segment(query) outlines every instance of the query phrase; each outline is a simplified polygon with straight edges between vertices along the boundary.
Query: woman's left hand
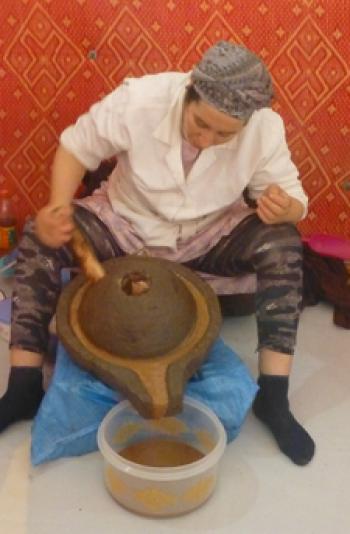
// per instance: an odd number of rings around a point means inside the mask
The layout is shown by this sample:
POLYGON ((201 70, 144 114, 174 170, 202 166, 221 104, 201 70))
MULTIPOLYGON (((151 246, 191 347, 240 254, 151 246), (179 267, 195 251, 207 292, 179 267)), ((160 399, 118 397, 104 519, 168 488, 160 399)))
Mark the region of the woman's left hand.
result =
POLYGON ((293 199, 279 186, 275 184, 270 184, 263 193, 257 200, 257 208, 256 213, 263 222, 267 224, 277 224, 287 222, 289 218, 289 214, 292 206, 293 199))

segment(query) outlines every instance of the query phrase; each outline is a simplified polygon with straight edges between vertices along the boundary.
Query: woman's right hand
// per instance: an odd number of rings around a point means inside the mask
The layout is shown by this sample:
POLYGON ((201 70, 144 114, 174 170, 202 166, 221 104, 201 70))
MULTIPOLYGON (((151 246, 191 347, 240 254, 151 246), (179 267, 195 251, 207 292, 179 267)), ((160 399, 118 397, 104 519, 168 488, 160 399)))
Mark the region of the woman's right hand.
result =
POLYGON ((70 206, 60 206, 48 204, 39 211, 35 219, 35 233, 39 240, 45 245, 52 248, 59 248, 71 240, 74 228, 73 216, 73 208, 70 206))

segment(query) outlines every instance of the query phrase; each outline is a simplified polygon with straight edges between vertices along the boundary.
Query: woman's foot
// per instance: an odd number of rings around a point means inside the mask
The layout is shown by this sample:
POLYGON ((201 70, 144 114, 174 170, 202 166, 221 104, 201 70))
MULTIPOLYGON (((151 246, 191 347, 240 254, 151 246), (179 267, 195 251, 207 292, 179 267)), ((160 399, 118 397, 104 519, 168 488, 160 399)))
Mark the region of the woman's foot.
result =
POLYGON ((296 420, 289 409, 289 404, 287 396, 288 392, 288 376, 261 375, 258 381, 260 387, 253 404, 253 411, 257 418, 261 420, 270 430, 274 436, 281 451, 285 454, 297 465, 305 465, 311 461, 315 451, 315 443, 306 431, 296 420))
POLYGON ((32 419, 35 415, 39 407, 44 394, 42 386, 42 372, 40 367, 12 366, 10 373, 7 391, 0 400, 0 432, 4 431, 11 424, 21 420, 32 419))

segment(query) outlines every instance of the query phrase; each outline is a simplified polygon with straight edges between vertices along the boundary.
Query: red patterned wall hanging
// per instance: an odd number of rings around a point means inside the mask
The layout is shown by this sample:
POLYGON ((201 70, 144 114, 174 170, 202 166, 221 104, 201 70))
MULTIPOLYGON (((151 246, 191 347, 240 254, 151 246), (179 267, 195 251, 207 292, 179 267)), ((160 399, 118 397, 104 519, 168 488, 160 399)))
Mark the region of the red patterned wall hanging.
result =
POLYGON ((219 39, 229 39, 246 45, 259 54, 270 68, 275 83, 277 99, 274 106, 285 119, 289 144, 306 190, 311 198, 308 218, 299 225, 303 233, 322 232, 350 236, 350 104, 349 39, 350 1, 343 0, 155 0, 2 0, 0 16, 0 184, 10 189, 22 221, 41 207, 48 199, 50 168, 59 133, 91 104, 118 84, 124 77, 165 70, 189 70, 206 48, 219 39))

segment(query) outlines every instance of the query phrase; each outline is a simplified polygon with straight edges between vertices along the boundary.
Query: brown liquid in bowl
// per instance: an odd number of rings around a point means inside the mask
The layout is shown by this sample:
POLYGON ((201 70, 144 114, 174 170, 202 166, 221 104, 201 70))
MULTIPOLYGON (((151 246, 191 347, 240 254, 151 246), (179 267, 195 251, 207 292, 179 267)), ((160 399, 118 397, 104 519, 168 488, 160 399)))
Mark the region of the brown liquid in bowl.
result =
POLYGON ((118 452, 119 455, 128 460, 138 464, 153 467, 176 467, 188 464, 196 461, 204 457, 203 453, 194 447, 185 443, 174 440, 170 440, 161 438, 152 438, 136 443, 130 445, 118 452))

